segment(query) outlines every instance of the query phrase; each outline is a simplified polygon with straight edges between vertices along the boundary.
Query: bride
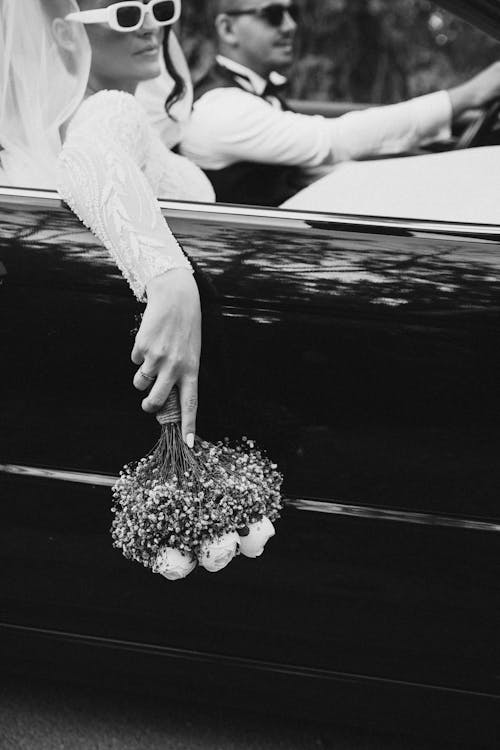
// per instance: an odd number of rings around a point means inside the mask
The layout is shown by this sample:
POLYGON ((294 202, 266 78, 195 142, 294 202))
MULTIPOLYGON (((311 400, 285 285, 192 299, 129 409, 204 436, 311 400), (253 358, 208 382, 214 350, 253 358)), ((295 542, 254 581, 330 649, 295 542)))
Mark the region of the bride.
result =
POLYGON ((148 123, 148 117, 140 103, 159 100, 152 88, 170 85, 166 105, 176 138, 181 126, 182 113, 190 110, 191 89, 186 63, 171 26, 180 16, 180 0, 125 1, 101 0, 72 0, 2 0, 0 7, 0 151, 3 184, 58 188, 61 196, 107 248, 138 299, 148 301, 132 352, 132 361, 139 366, 134 378, 135 388, 149 392, 142 402, 143 410, 153 412, 162 407, 174 385, 179 386, 184 440, 191 446, 194 440, 201 333, 201 317, 198 291, 189 264, 161 214, 157 197, 214 201, 213 189, 205 176, 193 163, 167 149, 148 123), (162 45, 167 51, 165 65, 162 58, 162 45))

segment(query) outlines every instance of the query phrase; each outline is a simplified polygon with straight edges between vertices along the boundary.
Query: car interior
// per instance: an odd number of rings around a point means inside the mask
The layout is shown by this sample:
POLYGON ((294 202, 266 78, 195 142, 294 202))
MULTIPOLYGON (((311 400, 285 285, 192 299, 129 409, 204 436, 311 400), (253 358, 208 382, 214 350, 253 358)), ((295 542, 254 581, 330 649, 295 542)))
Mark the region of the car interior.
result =
MULTIPOLYGON (((494 148, 500 145, 500 99, 491 102, 487 107, 466 112, 453 123, 451 137, 445 140, 430 141, 408 151, 367 157, 360 160, 318 169, 311 184, 280 207, 287 209, 312 211, 316 210, 339 214, 356 214, 434 220, 440 218, 446 221, 469 221, 481 223, 497 223, 496 211, 484 208, 484 202, 489 203, 486 192, 489 188, 481 178, 485 164, 500 162, 500 149, 494 148), (428 190, 449 193, 451 202, 443 207, 438 200, 441 216, 431 209, 432 197, 428 190), (411 157, 428 157, 411 166, 411 157), (477 148, 488 147, 488 152, 478 157, 477 148), (456 153, 474 150, 473 154, 456 157, 456 153), (406 193, 406 203, 399 200, 402 188, 406 193), (464 199, 453 206, 458 193, 464 199), (449 158, 432 158, 447 153, 449 158), (372 167, 373 162, 381 163, 379 168, 372 167), (421 199, 425 192, 426 198, 421 206, 421 199)), ((329 101, 315 97, 313 92, 312 98, 288 98, 289 107, 298 113, 335 118, 352 111, 391 103, 382 99, 376 102, 345 100, 329 101)), ((467 3, 458 3, 454 0, 443 0, 442 6, 454 9, 458 5, 462 17, 475 22, 475 15, 467 3)), ((1 155, 2 147, 0 142, 0 186, 2 182, 1 155)), ((449 87, 451 79, 449 74, 443 85, 449 87)), ((473 60, 470 67, 472 72, 478 68, 473 60)), ((436 13, 450 13, 446 10, 442 11, 436 5, 436 13)), ((436 38, 438 44, 444 44, 440 37, 439 33, 436 38)), ((453 29, 453 20, 447 24, 453 29)))

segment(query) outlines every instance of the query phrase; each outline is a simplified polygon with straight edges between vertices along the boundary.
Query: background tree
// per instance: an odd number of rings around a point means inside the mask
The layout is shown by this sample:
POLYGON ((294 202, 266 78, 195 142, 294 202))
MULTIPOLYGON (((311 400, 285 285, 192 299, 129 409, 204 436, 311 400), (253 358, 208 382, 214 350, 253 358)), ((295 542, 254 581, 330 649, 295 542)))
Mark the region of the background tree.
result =
MULTIPOLYGON (((456 84, 500 57, 500 44, 428 0, 297 0, 302 9, 301 27, 297 39, 297 55, 291 76, 290 97, 303 99, 388 103, 456 84)), ((182 41, 194 78, 199 78, 209 65, 213 54, 213 42, 206 0, 183 0, 182 41)))

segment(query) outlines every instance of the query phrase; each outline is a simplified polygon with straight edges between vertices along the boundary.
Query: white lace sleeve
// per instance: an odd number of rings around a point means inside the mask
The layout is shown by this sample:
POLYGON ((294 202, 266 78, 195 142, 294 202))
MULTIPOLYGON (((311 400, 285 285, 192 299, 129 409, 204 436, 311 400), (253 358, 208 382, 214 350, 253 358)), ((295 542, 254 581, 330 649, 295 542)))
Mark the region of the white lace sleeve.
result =
POLYGON ((115 91, 104 91, 92 96, 83 103, 70 124, 58 164, 58 189, 61 196, 85 225, 98 237, 111 254, 138 299, 144 299, 146 286, 150 279, 169 270, 180 267, 191 268, 163 217, 156 197, 142 170, 146 163, 151 133, 144 112, 131 94, 115 91))

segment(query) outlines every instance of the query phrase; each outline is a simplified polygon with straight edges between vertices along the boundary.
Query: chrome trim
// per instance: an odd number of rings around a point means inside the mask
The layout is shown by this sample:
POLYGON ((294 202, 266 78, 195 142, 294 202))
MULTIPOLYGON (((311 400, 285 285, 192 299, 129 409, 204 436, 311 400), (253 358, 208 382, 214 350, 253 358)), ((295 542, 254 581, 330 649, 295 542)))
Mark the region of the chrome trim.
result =
MULTIPOLYGON (((285 504, 297 510, 332 515, 338 515, 369 520, 392 521, 418 525, 459 528, 468 530, 500 532, 500 522, 488 521, 418 512, 404 511, 343 503, 334 501, 330 502, 312 499, 292 498, 285 498, 285 504)), ((110 487, 115 483, 116 477, 109 475, 81 472, 58 470, 11 464, 0 464, 0 474, 19 475, 31 478, 36 478, 110 487)))
POLYGON ((116 477, 109 475, 81 472, 58 470, 21 465, 9 464, 0 464, 0 474, 20 475, 31 478, 37 478, 54 480, 99 486, 106 486, 110 487, 116 482, 116 477))
POLYGON ((362 506, 333 502, 328 502, 297 498, 286 500, 286 504, 300 510, 346 516, 371 520, 378 520, 402 522, 411 524, 459 528, 472 530, 500 532, 500 523, 495 522, 418 512, 393 510, 388 508, 379 508, 372 506, 362 506))
POLYGON ((66 640, 87 645, 141 653, 148 655, 206 663, 221 666, 230 666, 249 669, 255 671, 272 672, 285 675, 346 682, 359 682, 369 684, 381 684, 413 688, 421 688, 432 691, 491 698, 499 700, 500 696, 495 693, 464 689, 451 686, 414 682, 379 676, 365 675, 361 673, 340 672, 335 670, 256 659, 221 654, 125 640, 35 627, 0 621, 0 631, 28 633, 41 637, 66 640))
MULTIPOLYGON (((333 224, 337 230, 342 224, 347 229, 353 226, 371 228, 402 229, 412 232, 434 233, 440 235, 457 235, 474 238, 479 235, 483 240, 487 237, 500 240, 500 225, 444 222, 412 219, 403 219, 344 214, 339 214, 297 210, 259 207, 220 203, 216 204, 184 201, 159 200, 162 209, 180 212, 197 212, 201 214, 231 217, 243 217, 256 220, 266 219, 273 220, 275 225, 289 226, 294 222, 300 222, 307 227, 312 223, 333 224)), ((62 202, 56 192, 49 190, 22 188, 9 188, 0 186, 0 198, 27 198, 40 201, 42 200, 57 201, 61 206, 62 202)))

